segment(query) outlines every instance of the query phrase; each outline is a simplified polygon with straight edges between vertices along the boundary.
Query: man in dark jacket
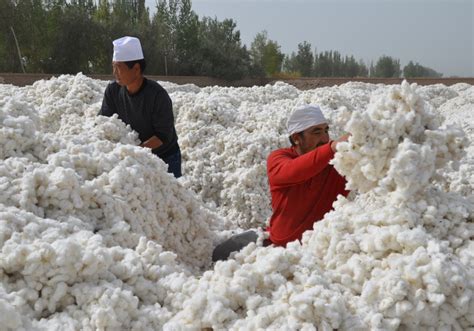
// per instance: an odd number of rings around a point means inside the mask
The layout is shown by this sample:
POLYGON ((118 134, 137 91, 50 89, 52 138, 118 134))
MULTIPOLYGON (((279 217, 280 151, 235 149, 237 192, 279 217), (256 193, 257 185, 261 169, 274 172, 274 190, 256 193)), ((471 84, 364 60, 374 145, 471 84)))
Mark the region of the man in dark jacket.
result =
POLYGON ((140 42, 138 38, 127 36, 113 41, 114 49, 112 65, 115 80, 107 86, 99 115, 110 116, 117 114, 120 119, 138 133, 141 142, 140 146, 149 148, 168 165, 168 172, 173 173, 176 178, 181 177, 181 155, 174 123, 171 99, 165 89, 155 81, 149 80, 143 75, 146 65, 140 42))

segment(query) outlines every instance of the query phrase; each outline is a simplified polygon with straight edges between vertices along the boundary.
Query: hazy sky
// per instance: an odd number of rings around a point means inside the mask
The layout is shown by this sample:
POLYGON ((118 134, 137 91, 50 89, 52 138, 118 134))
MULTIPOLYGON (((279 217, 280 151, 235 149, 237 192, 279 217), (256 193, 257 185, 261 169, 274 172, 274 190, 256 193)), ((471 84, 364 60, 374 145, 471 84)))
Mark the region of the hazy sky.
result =
MULTIPOLYGON (((205 16, 216 17, 221 21, 226 18, 232 18, 236 23, 243 43, 249 46, 257 33, 266 30, 270 39, 276 41, 281 47, 281 51, 286 54, 296 51, 298 43, 307 41, 319 52, 327 50, 337 50, 343 55, 354 55, 356 59, 361 59, 368 64, 383 55, 391 56, 400 60, 402 68, 411 60, 440 72, 446 77, 453 76, 474 76, 474 0, 328 0, 192 0, 192 8, 201 18, 205 16)), ((154 0, 147 0, 150 7, 154 6, 154 0)))

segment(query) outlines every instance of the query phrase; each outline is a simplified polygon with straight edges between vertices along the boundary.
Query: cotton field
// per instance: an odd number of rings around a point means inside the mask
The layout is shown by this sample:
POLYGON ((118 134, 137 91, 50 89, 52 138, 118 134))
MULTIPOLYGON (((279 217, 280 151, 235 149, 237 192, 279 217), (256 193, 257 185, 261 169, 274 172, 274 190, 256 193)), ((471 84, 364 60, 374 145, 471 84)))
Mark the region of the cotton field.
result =
POLYGON ((465 330, 474 328, 474 86, 468 84, 420 86, 404 84, 391 86, 360 83, 303 91, 285 83, 249 88, 200 87, 162 82, 173 100, 176 125, 183 156, 183 177, 177 180, 166 172, 166 165, 148 150, 138 147, 137 135, 116 118, 97 116, 107 82, 80 75, 62 76, 21 88, 0 84, 0 330, 258 330, 465 330), (271 214, 265 159, 272 150, 289 145, 285 122, 293 107, 303 104, 319 104, 329 120, 333 139, 344 132, 352 133, 348 142, 340 144, 332 164, 345 176, 352 194, 335 202, 335 208, 298 242, 282 247, 261 247, 265 232, 261 231, 271 214), (245 229, 258 229, 261 237, 228 260, 211 264, 212 249, 221 241, 245 229))

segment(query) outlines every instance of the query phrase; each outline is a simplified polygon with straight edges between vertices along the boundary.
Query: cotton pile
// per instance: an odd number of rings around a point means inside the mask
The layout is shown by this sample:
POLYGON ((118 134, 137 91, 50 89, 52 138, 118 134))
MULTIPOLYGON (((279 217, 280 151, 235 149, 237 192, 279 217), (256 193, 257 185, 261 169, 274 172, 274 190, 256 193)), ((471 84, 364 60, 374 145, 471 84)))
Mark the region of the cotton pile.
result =
POLYGON ((0 330, 114 330, 118 329, 147 330, 251 329, 324 330, 468 329, 474 327, 474 259, 473 138, 474 88, 468 84, 420 86, 406 84, 391 86, 354 83, 302 92, 285 83, 249 88, 200 87, 162 82, 172 98, 183 159, 183 178, 177 180, 166 172, 166 165, 144 148, 137 147, 137 135, 116 118, 97 117, 106 83, 80 75, 63 76, 22 88, 0 84, 0 317, 0 330), (234 232, 265 226, 271 213, 265 162, 270 151, 287 145, 286 120, 293 107, 309 103, 319 104, 328 119, 333 139, 345 132, 353 134, 347 143, 341 144, 332 163, 345 176, 353 193, 349 199, 339 198, 333 211, 304 235, 302 242, 290 243, 287 248, 261 247, 261 238, 228 260, 211 265, 210 258, 213 246, 234 232))
POLYGON ((357 193, 353 201, 341 198, 337 202, 334 211, 326 215, 324 220, 315 224, 314 231, 305 233, 302 244, 292 243, 286 249, 249 246, 236 256, 234 260, 217 264, 213 271, 204 274, 179 313, 165 325, 171 329, 190 324, 197 328, 210 327, 217 329, 300 329, 385 330, 410 329, 415 330, 435 328, 448 329, 468 329, 474 325, 474 294, 473 263, 474 207, 472 200, 455 192, 443 191, 435 180, 442 167, 460 160, 468 142, 463 132, 455 127, 441 126, 441 118, 434 113, 432 107, 417 94, 417 87, 405 83, 400 86, 386 88, 383 93, 374 93, 371 101, 364 111, 354 111, 344 129, 353 134, 348 142, 340 145, 334 161, 335 167, 348 178, 349 187, 357 193))
POLYGON ((197 199, 166 172, 166 165, 147 150, 137 147, 137 135, 116 118, 96 116, 105 84, 80 75, 73 77, 65 76, 21 89, 10 89, 0 97, 1 145, 0 180, 1 190, 0 247, 0 276, 3 292, 9 295, 2 299, 2 310, 19 312, 1 328, 30 328, 28 320, 21 322, 26 316, 85 329, 147 326, 154 329, 159 325, 148 319, 146 325, 139 321, 150 307, 165 301, 168 290, 153 285, 156 280, 175 272, 190 274, 210 265, 213 246, 218 237, 209 229, 219 220, 216 215, 202 207, 197 199))
POLYGON ((467 84, 457 84, 451 88, 456 94, 438 108, 440 113, 445 119, 445 123, 453 124, 463 129, 470 138, 471 143, 466 148, 466 152, 464 158, 461 162, 460 168, 458 172, 452 172, 448 174, 450 180, 450 184, 449 190, 458 192, 463 195, 473 198, 474 176, 474 145, 472 142, 474 139, 474 113, 473 109, 474 99, 474 87, 467 84))

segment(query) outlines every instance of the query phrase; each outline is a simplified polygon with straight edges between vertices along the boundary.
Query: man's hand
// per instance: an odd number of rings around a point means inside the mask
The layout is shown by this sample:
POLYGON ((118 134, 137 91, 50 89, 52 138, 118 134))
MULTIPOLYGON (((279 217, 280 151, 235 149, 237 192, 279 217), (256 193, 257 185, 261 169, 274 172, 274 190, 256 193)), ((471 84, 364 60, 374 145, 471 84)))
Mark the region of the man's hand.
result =
POLYGON ((152 150, 157 148, 161 146, 164 143, 156 136, 152 136, 152 137, 141 144, 140 143, 140 147, 144 147, 151 148, 152 150))
POLYGON ((343 135, 337 139, 333 141, 332 140, 331 147, 332 151, 335 152, 336 152, 337 144, 340 142, 344 142, 348 141, 348 137, 349 138, 351 134, 349 133, 343 135))

